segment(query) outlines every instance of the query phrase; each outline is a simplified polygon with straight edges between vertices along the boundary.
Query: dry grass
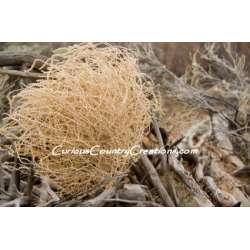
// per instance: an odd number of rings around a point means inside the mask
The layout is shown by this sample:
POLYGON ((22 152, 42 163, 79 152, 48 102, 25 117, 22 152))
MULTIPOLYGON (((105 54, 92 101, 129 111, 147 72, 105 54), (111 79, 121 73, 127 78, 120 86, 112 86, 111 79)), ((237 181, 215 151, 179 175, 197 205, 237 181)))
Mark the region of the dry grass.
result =
POLYGON ((19 93, 12 99, 9 117, 5 119, 5 126, 0 130, 9 138, 16 140, 16 149, 19 157, 31 157, 36 164, 38 173, 43 176, 47 176, 57 185, 60 195, 68 193, 72 194, 87 191, 108 178, 116 177, 128 170, 130 161, 135 159, 118 155, 95 155, 97 156, 68 154, 57 156, 50 155, 55 146, 61 145, 63 149, 88 149, 98 144, 103 149, 129 148, 134 145, 141 144, 144 135, 150 124, 152 114, 157 108, 157 100, 153 92, 151 81, 139 71, 136 59, 127 49, 106 45, 80 44, 57 50, 50 60, 46 79, 30 85, 19 93))

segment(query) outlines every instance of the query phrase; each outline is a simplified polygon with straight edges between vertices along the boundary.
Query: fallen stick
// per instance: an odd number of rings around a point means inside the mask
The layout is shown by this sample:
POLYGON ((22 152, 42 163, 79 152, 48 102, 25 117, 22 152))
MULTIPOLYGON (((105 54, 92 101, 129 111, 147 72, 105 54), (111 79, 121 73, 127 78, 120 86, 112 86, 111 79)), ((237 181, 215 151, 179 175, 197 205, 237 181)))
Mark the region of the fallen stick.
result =
POLYGON ((48 201, 51 202, 56 202, 60 201, 60 199, 57 194, 53 191, 45 178, 43 178, 42 180, 41 195, 40 193, 41 197, 40 195, 41 200, 45 200, 49 197, 52 198, 48 201))
POLYGON ((202 163, 198 163, 197 167, 195 169, 195 178, 198 183, 202 181, 204 177, 204 171, 205 165, 202 161, 202 163))
POLYGON ((123 188, 122 188, 117 192, 117 196, 119 199, 130 200, 137 200, 138 202, 141 201, 146 201, 147 196, 148 198, 148 192, 147 194, 146 188, 144 185, 134 184, 124 184, 123 188))
POLYGON ((241 203, 237 200, 230 194, 219 189, 212 177, 208 176, 207 176, 203 178, 203 181, 205 185, 207 190, 211 193, 211 195, 219 204, 220 205, 226 207, 230 207, 239 206, 240 204, 241 203))
POLYGON ((104 206, 108 199, 110 199, 114 197, 116 193, 117 189, 116 187, 112 187, 112 188, 104 190, 101 194, 94 198, 86 201, 80 204, 80 206, 87 207, 100 207, 104 206))
POLYGON ((13 200, 5 202, 0 205, 0 207, 21 207, 19 206, 23 205, 23 197, 18 197, 20 198, 17 198, 13 200))
MULTIPOLYGON (((160 130, 160 129, 157 122, 154 119, 153 122, 152 122, 155 133, 158 140, 161 148, 165 148, 162 136, 160 130)), ((167 159, 166 154, 162 154, 160 155, 161 159, 161 162, 162 168, 165 173, 169 172, 169 170, 167 164, 167 159)))
POLYGON ((141 160, 146 170, 153 185, 157 190, 165 205, 169 207, 173 207, 175 206, 168 193, 161 181, 157 172, 153 165, 150 161, 146 155, 142 154, 141 156, 141 160))
POLYGON ((214 206, 210 200, 208 198, 206 194, 201 188, 191 175, 187 172, 181 163, 177 160, 175 156, 170 154, 169 157, 169 163, 173 170, 179 177, 189 189, 192 194, 197 202, 199 206, 207 207, 211 207, 214 206))
POLYGON ((148 201, 132 200, 122 199, 118 198, 114 198, 112 199, 106 199, 106 202, 118 202, 130 204, 136 204, 138 206, 145 207, 143 206, 156 207, 162 207, 162 205, 154 202, 148 201))
POLYGON ((207 175, 212 177, 214 179, 212 180, 217 180, 221 183, 227 183, 227 185, 226 186, 222 185, 227 188, 227 193, 229 193, 235 197, 233 198, 239 202, 241 202, 242 206, 249 206, 249 201, 248 197, 244 191, 245 190, 239 189, 242 185, 241 181, 236 178, 232 174, 227 172, 223 166, 222 168, 220 164, 224 164, 222 166, 225 164, 215 158, 213 158, 210 165, 208 169, 207 175))
POLYGON ((12 159, 12 157, 7 150, 0 150, 0 163, 3 163, 7 161, 12 159))
POLYGON ((236 177, 249 176, 250 174, 250 166, 246 166, 244 167, 236 170, 231 174, 234 174, 232 175, 236 177))
MULTIPOLYGON (((174 187, 173 180, 173 176, 167 164, 167 156, 166 154, 162 154, 160 155, 161 159, 161 162, 162 168, 164 172, 164 175, 166 179, 167 189, 176 206, 178 206, 179 202, 176 191, 174 187)), ((164 142, 162 136, 158 123, 157 124, 156 120, 153 120, 153 127, 157 138, 159 142, 161 148, 165 148, 164 142)))
POLYGON ((43 79, 47 77, 46 75, 40 73, 26 72, 15 70, 4 69, 0 69, 0 74, 6 74, 8 75, 17 76, 25 78, 39 79, 43 79))
POLYGON ((8 66, 21 65, 25 64, 29 66, 31 66, 33 65, 33 68, 39 69, 39 68, 43 67, 48 58, 45 56, 33 53, 27 52, 14 52, 8 51, 10 52, 2 51, 4 52, 0 52, 0 66, 8 66))

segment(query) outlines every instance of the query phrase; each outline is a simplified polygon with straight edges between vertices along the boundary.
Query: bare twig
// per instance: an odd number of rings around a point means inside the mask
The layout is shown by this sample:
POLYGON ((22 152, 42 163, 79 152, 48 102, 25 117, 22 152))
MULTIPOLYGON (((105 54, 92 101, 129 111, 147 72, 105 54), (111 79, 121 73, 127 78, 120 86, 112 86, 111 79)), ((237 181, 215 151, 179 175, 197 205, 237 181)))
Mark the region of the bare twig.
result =
MULTIPOLYGON (((153 122, 152 122, 155 133, 158 140, 161 148, 165 148, 163 140, 158 124, 156 120, 154 118, 153 122)), ((166 154, 162 154, 160 155, 161 157, 161 162, 162 168, 165 174, 166 175, 167 175, 170 169, 168 168, 167 163, 167 159, 166 154)))
POLYGON ((58 202, 60 199, 57 194, 53 191, 45 178, 43 178, 42 181, 42 186, 40 190, 40 201, 41 205, 47 205, 45 204, 47 203, 43 204, 43 202, 48 200, 48 203, 54 202, 58 202))
POLYGON ((2 207, 20 207, 23 203, 24 199, 23 201, 23 197, 20 197, 13 200, 9 201, 8 201, 0 205, 2 207))
POLYGON ((142 154, 141 156, 141 160, 145 168, 149 175, 149 177, 153 185, 157 190, 163 201, 165 206, 173 207, 175 206, 169 195, 167 191, 163 185, 156 170, 153 165, 150 161, 146 155, 142 154))
POLYGON ((118 202, 130 204, 134 205, 136 204, 137 206, 141 206, 145 207, 143 206, 156 207, 162 207, 162 205, 154 202, 148 201, 131 200, 117 198, 112 198, 114 199, 106 199, 106 202, 118 202))
POLYGON ((112 188, 104 190, 101 194, 94 198, 86 201, 80 204, 80 206, 89 207, 101 207, 105 205, 107 199, 110 199, 114 197, 116 193, 117 189, 116 187, 112 187, 112 188))
POLYGON ((118 190, 117 195, 120 199, 130 200, 145 201, 148 196, 146 186, 142 185, 134 184, 125 184, 122 189, 118 190))
POLYGON ((0 69, 0 74, 5 74, 15 76, 26 78, 41 79, 43 79, 47 77, 45 74, 38 73, 26 72, 15 70, 4 69, 0 69))
POLYGON ((31 204, 32 200, 32 193, 34 178, 34 171, 33 164, 31 164, 30 167, 30 172, 28 181, 27 190, 27 194, 29 206, 31 204))
MULTIPOLYGON (((163 169, 165 177, 167 181, 167 187, 168 191, 172 198, 176 206, 178 206, 179 202, 176 191, 174 187, 173 180, 173 176, 167 164, 167 156, 166 154, 162 154, 160 155, 161 159, 162 169, 163 169)), ((161 148, 165 148, 164 142, 163 140, 159 126, 156 120, 154 118, 153 123, 153 127, 155 132, 161 148)))
POLYGON ((16 52, 8 51, 10 52, 2 51, 0 53, 0 66, 8 66, 21 65, 25 64, 29 66, 30 66, 36 61, 34 66, 32 67, 38 69, 42 67, 47 60, 48 58, 45 56, 29 52, 16 52))
POLYGON ((221 206, 230 207, 237 206, 235 205, 239 203, 239 201, 235 199, 232 195, 218 188, 212 177, 208 176, 207 176, 203 178, 203 181, 206 187, 211 194, 211 195, 221 206))
POLYGON ((193 178, 185 169, 181 163, 177 160, 175 156, 170 154, 169 157, 169 163, 171 166, 173 170, 180 178, 185 184, 193 195, 195 199, 199 205, 200 206, 210 207, 213 206, 212 202, 209 200, 206 194, 201 188, 198 184, 193 178))

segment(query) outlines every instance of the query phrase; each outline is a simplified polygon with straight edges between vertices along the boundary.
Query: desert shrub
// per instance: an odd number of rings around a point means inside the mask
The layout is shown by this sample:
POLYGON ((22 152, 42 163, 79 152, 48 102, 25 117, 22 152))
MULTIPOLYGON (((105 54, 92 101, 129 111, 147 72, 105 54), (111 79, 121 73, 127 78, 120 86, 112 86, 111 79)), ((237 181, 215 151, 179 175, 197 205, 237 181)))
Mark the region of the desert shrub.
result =
POLYGON ((46 78, 30 85, 15 96, 11 101, 10 114, 5 120, 5 124, 1 131, 6 136, 15 140, 15 148, 20 158, 29 157, 34 161, 37 171, 40 175, 49 177, 57 186, 60 194, 74 194, 87 191, 105 180, 114 178, 128 170, 131 161, 138 159, 134 157, 127 157, 123 155, 76 155, 72 154, 52 155, 52 149, 58 146, 64 149, 89 149, 97 144, 103 149, 127 149, 142 142, 142 138, 149 127, 153 113, 157 108, 157 99, 154 94, 151 81, 139 71, 136 58, 128 49, 100 44, 81 44, 57 50, 48 62, 49 66, 46 72, 46 78))

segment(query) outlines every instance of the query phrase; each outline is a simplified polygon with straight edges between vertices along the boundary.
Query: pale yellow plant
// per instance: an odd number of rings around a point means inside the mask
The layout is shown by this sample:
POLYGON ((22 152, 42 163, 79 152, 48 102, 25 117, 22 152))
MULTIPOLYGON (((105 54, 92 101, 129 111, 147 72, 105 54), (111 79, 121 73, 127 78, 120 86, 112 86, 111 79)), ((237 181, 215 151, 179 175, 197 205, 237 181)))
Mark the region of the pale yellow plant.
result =
POLYGON ((10 114, 5 120, 5 125, 1 130, 7 137, 15 139, 16 149, 19 157, 31 157, 36 164, 36 169, 40 175, 49 177, 57 186, 60 195, 81 193, 87 191, 107 179, 115 178, 129 169, 131 161, 138 157, 124 157, 124 155, 76 155, 68 154, 55 156, 51 154, 53 148, 59 145, 64 149, 75 148, 88 149, 96 145, 104 149, 128 148, 141 143, 145 132, 149 127, 153 112, 157 109, 158 103, 154 94, 152 82, 140 72, 135 56, 128 49, 102 44, 80 44, 58 50, 50 59, 47 73, 47 78, 30 85, 12 98, 10 114))

